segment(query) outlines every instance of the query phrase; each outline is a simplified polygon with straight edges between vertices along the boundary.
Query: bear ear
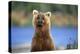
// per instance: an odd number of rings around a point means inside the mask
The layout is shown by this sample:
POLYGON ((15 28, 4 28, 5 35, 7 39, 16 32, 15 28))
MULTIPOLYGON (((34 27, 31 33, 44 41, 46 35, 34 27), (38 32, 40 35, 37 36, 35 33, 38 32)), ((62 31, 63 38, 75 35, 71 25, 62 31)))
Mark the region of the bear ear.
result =
POLYGON ((51 12, 46 12, 46 16, 51 17, 51 12))
POLYGON ((38 11, 37 10, 33 10, 33 15, 39 14, 38 13, 38 11))

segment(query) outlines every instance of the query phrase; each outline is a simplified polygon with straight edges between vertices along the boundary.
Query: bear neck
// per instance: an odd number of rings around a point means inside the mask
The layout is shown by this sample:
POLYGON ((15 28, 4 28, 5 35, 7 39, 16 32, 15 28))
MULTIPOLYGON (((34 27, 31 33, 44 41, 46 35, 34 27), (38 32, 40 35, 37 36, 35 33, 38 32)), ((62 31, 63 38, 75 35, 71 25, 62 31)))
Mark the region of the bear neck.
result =
POLYGON ((49 29, 43 29, 45 30, 40 29, 36 29, 35 31, 35 35, 38 37, 49 37, 50 35, 49 29))

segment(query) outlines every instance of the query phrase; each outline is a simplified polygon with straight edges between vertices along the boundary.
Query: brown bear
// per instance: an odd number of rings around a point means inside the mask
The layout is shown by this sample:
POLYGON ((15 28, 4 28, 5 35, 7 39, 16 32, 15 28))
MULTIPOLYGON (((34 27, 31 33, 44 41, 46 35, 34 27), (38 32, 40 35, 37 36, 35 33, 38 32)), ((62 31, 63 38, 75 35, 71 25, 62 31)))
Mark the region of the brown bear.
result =
POLYGON ((32 40, 31 48, 31 52, 38 51, 48 51, 56 49, 55 48, 55 47, 52 40, 50 32, 50 24, 51 26, 50 20, 51 16, 51 12, 41 13, 43 12, 38 12, 37 10, 33 10, 33 21, 32 21, 34 28, 35 32, 33 37, 32 40))

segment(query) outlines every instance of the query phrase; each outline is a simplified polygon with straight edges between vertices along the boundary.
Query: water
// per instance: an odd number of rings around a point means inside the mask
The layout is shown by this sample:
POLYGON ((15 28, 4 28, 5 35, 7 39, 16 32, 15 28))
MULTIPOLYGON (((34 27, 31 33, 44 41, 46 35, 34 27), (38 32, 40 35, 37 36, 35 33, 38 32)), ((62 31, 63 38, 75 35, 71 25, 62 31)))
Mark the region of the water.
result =
MULTIPOLYGON (((53 36, 55 46, 58 46, 56 47, 61 46, 67 47, 65 46, 69 43, 73 43, 74 40, 78 41, 77 40, 78 32, 78 28, 76 27, 52 27, 51 30, 52 38, 53 36)), ((12 40, 11 38, 12 46, 15 47, 15 45, 24 44, 24 43, 31 44, 32 38, 34 34, 34 31, 33 27, 11 27, 11 36, 12 40)))

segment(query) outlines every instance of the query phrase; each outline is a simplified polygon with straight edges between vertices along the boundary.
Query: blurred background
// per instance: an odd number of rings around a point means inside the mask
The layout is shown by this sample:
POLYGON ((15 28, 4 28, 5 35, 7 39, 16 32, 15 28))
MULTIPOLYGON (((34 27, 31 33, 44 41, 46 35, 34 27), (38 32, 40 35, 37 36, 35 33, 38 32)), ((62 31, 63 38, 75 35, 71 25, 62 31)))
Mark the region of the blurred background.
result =
POLYGON ((56 50, 60 50, 71 49, 77 49, 78 47, 78 6, 76 5, 56 4, 42 3, 38 3, 24 2, 14 1, 12 2, 11 3, 11 41, 12 51, 15 52, 29 52, 31 48, 31 44, 32 38, 34 35, 34 29, 32 24, 32 20, 33 16, 32 15, 32 11, 35 9, 39 11, 44 12, 51 11, 52 15, 50 19, 51 21, 51 31, 50 31, 54 40, 54 43, 56 47, 56 50))

